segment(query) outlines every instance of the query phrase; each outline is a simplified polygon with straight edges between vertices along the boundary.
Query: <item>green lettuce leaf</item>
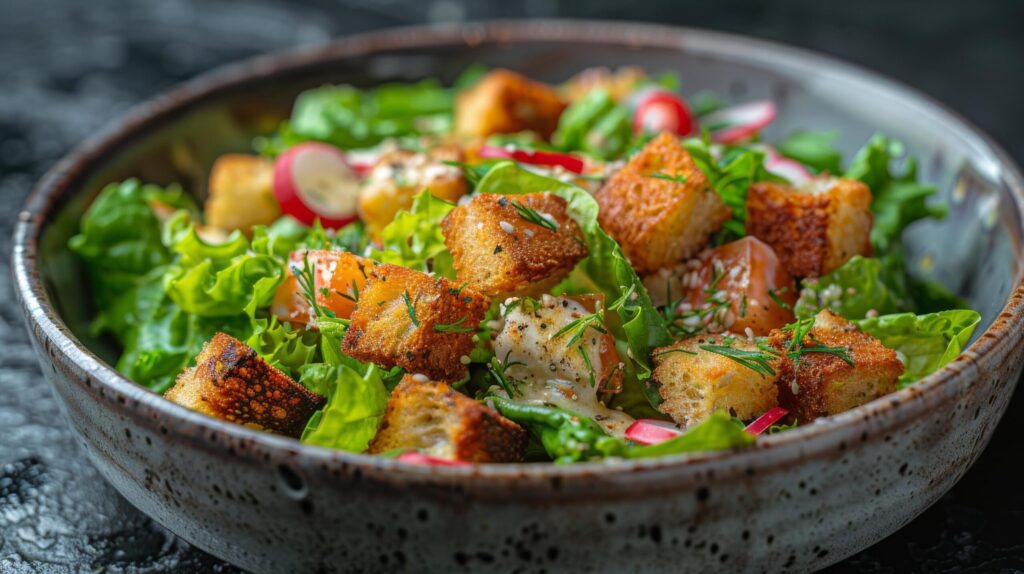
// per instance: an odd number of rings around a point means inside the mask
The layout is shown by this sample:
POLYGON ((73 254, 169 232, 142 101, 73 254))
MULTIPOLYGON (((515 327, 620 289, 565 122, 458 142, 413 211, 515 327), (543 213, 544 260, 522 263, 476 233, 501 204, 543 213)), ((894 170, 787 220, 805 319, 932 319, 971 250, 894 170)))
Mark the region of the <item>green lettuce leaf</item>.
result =
POLYGON ((558 148, 564 151, 581 151, 589 155, 607 160, 619 157, 629 148, 633 140, 633 134, 630 111, 624 106, 618 105, 605 89, 595 89, 579 100, 571 104, 560 117, 558 128, 552 136, 552 142, 558 148))
POLYGON ((283 279, 285 272, 283 260, 272 254, 274 242, 262 230, 253 233, 261 242, 254 247, 237 229, 225 242, 214 244, 208 243, 202 239, 187 213, 179 212, 165 225, 164 238, 171 251, 179 256, 168 269, 164 279, 165 289, 170 299, 186 312, 206 317, 242 315, 254 316, 256 310, 269 305, 276 289, 283 279), (253 247, 272 251, 259 253, 253 247))
POLYGON ((874 249, 883 254, 893 245, 899 243, 904 229, 910 224, 921 219, 932 217, 942 219, 948 211, 944 205, 930 203, 929 199, 938 192, 934 185, 917 182, 917 163, 913 157, 907 157, 901 171, 893 167, 894 160, 903 154, 903 145, 878 133, 856 154, 844 176, 849 179, 856 179, 865 183, 871 191, 873 198, 871 209, 875 216, 871 234, 871 239, 874 249))
POLYGON ((329 85, 305 91, 296 99, 290 121, 283 124, 275 137, 262 151, 266 153, 275 154, 304 141, 316 140, 330 143, 344 149, 368 148, 375 145, 387 138, 431 134, 441 134, 449 132, 452 124, 453 90, 441 87, 436 81, 427 80, 414 84, 386 84, 371 90, 364 90, 348 85, 329 85))
MULTIPOLYGON (((493 167, 478 185, 478 192, 510 195, 549 192, 566 200, 569 213, 582 230, 590 254, 579 265, 574 276, 584 275, 591 292, 598 291, 604 294, 610 308, 619 300, 622 306, 616 311, 608 309, 609 325, 617 339, 624 342, 630 352, 619 355, 633 359, 627 361, 627 386, 627 392, 632 383, 648 379, 651 373, 649 358, 653 348, 668 344, 671 339, 661 316, 654 308, 644 286, 624 255, 619 245, 601 229, 597 220, 599 207, 595 199, 584 190, 574 185, 532 173, 509 161, 493 167)), ((657 391, 642 383, 640 388, 650 404, 661 402, 657 391)), ((640 401, 633 401, 633 407, 641 407, 640 401)))
POLYGON ((974 330, 980 321, 980 316, 975 310, 959 309, 921 315, 906 313, 887 315, 854 321, 861 329, 881 341, 884 346, 898 351, 906 369, 899 381, 899 387, 902 388, 936 371, 957 357, 966 347, 974 330))
POLYGON ((732 449, 750 445, 756 442, 755 437, 744 430, 743 426, 735 421, 723 411, 717 411, 700 423, 687 429, 685 433, 677 437, 655 445, 643 446, 635 446, 625 451, 624 455, 628 458, 647 458, 695 452, 707 452, 732 449))
POLYGON ((318 331, 309 331, 280 322, 275 316, 253 320, 254 331, 245 342, 270 364, 292 377, 305 365, 314 362, 318 350, 319 336, 318 331))
POLYGON ((422 191, 415 199, 410 209, 399 212, 393 221, 380 231, 380 248, 372 251, 372 257, 383 263, 389 263, 427 272, 431 271, 450 279, 456 279, 451 254, 445 245, 440 225, 441 220, 454 208, 453 204, 434 196, 427 191, 422 191))
POLYGON ((363 452, 376 433, 387 403, 388 395, 378 367, 370 366, 363 374, 346 365, 331 365, 319 363, 301 367, 299 382, 312 391, 327 397, 327 404, 323 409, 316 412, 307 424, 301 438, 301 442, 352 452, 363 452))
POLYGON ((91 281, 93 295, 101 312, 120 300, 125 293, 135 288, 145 275, 153 269, 171 262, 172 255, 161 241, 161 223, 149 205, 150 201, 158 200, 169 205, 194 209, 194 205, 178 186, 163 188, 153 185, 141 185, 135 178, 119 183, 113 183, 106 186, 81 218, 80 232, 69 240, 69 248, 84 261, 91 281))
POLYGON ((838 137, 838 132, 832 131, 799 131, 791 135, 776 145, 776 149, 784 156, 796 160, 817 173, 842 174, 842 155, 832 144, 838 137))
POLYGON ((881 261, 874 258, 865 258, 858 255, 834 271, 813 281, 804 281, 800 296, 794 308, 797 319, 816 315, 821 309, 826 308, 850 320, 864 318, 871 309, 881 315, 899 312, 905 308, 885 281, 885 270, 881 261))

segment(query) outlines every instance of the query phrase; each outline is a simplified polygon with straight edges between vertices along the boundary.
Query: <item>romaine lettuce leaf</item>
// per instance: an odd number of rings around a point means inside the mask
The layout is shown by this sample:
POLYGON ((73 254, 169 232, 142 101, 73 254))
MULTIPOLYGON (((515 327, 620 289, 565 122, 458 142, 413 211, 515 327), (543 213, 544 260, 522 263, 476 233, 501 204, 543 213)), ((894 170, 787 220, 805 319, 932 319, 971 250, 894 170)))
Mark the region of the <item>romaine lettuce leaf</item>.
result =
POLYGON ((552 142, 560 149, 566 151, 581 151, 589 155, 607 160, 619 157, 628 149, 633 140, 633 133, 630 114, 627 108, 616 103, 608 91, 603 89, 594 89, 568 107, 560 117, 558 128, 552 136, 552 142))
MULTIPOLYGON (((584 273, 591 284, 604 294, 610 308, 616 301, 621 301, 621 307, 616 311, 609 310, 608 315, 618 317, 618 322, 610 320, 610 329, 628 346, 630 361, 626 362, 636 376, 627 377, 627 391, 632 378, 643 382, 651 375, 649 359, 652 348, 670 343, 671 339, 661 316, 656 312, 642 283, 623 253, 619 245, 601 229, 597 220, 599 207, 595 199, 588 193, 575 185, 532 173, 511 162, 496 165, 479 183, 478 192, 512 195, 530 193, 549 192, 566 200, 569 214, 581 228, 590 254, 576 268, 584 273)), ((642 388, 649 402, 656 404, 661 401, 656 391, 643 384, 642 388)))
POLYGON ((870 309, 882 315, 899 312, 905 307, 886 283, 882 262, 874 258, 867 258, 857 255, 837 269, 815 280, 804 280, 799 298, 793 310, 798 319, 815 315, 825 307, 849 320, 865 318, 870 309))
POLYGON ((454 204, 445 201, 434 196, 427 191, 422 191, 415 199, 410 209, 399 212, 393 221, 380 231, 380 249, 374 249, 371 256, 381 262, 394 264, 426 272, 431 271, 450 279, 455 279, 455 274, 450 253, 445 245, 440 225, 441 220, 454 208, 454 204))
POLYGON ((980 321, 980 316, 976 311, 965 309, 956 309, 921 315, 905 313, 887 315, 854 321, 861 329, 880 340, 884 346, 898 351, 906 369, 899 381, 900 389, 934 372, 958 356, 966 347, 974 330, 980 321))
POLYGON ((301 368, 299 382, 312 391, 327 397, 327 405, 321 410, 316 412, 307 424, 300 441, 305 443, 354 452, 365 451, 369 442, 375 435, 388 401, 388 392, 384 385, 379 368, 372 365, 362 374, 348 365, 308 364, 301 368))

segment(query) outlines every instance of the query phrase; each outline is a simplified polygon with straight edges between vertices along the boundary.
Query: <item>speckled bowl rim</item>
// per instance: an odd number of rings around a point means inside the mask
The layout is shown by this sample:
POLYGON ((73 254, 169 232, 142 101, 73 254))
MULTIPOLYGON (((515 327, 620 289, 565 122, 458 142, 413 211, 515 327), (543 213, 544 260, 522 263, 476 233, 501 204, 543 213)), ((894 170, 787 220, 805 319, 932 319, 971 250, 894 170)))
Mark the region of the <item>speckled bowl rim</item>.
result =
MULTIPOLYGON (((469 47, 482 43, 591 42, 634 48, 679 49, 722 56, 753 64, 852 81, 894 101, 915 105, 965 139, 978 153, 993 160, 991 166, 1013 194, 1018 224, 1024 220, 1024 182, 1019 169, 1004 150, 977 128, 935 100, 901 84, 861 68, 800 49, 729 34, 663 25, 593 21, 524 20, 397 28, 346 37, 327 44, 252 59, 209 72, 139 106, 69 153, 42 178, 27 200, 15 228, 12 261, 16 292, 30 325, 56 359, 80 368, 98 385, 99 394, 112 408, 156 432, 173 433, 194 447, 223 452, 225 448, 208 440, 217 436, 251 446, 231 454, 259 463, 271 452, 281 455, 277 460, 298 459, 307 468, 354 468, 366 479, 388 483, 454 485, 481 483, 481 477, 539 494, 550 489, 551 482, 582 484, 598 476, 622 495, 631 489, 636 496, 635 480, 619 475, 669 477, 676 486, 691 485, 712 475, 719 479, 764 467, 826 455, 855 436, 866 442, 868 421, 880 417, 889 421, 884 429, 888 435, 911 423, 920 413, 955 400, 964 377, 974 376, 1004 335, 1020 328, 1024 318, 1024 273, 1017 273, 1016 285, 999 317, 958 359, 915 385, 847 412, 785 433, 761 438, 754 447, 732 452, 703 453, 634 461, 616 460, 569 465, 531 464, 476 465, 461 467, 430 467, 405 464, 386 458, 330 450, 221 421, 178 406, 130 381, 87 349, 70 331, 52 305, 44 289, 36 262, 38 238, 58 206, 110 154, 122 153, 124 144, 148 129, 158 127, 220 93, 246 83, 325 62, 392 49, 464 43, 469 47)), ((93 386, 78 379, 73 384, 93 386)), ((1023 248, 1015 242, 1017 256, 1023 248)))

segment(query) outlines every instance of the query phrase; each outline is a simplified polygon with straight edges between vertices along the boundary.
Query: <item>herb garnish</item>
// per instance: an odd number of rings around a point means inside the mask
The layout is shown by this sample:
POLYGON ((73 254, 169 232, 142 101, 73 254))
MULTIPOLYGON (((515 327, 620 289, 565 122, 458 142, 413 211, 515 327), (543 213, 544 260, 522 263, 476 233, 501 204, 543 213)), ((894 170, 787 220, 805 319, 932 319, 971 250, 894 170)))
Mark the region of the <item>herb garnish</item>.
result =
POLYGON ((769 289, 768 293, 770 297, 776 304, 778 306, 784 309, 791 309, 791 306, 781 299, 778 295, 785 293, 789 286, 785 286, 777 292, 773 289, 769 289))
POLYGON ((582 356, 588 371, 590 386, 595 387, 597 383, 596 376, 592 362, 582 343, 577 345, 577 349, 582 356))
POLYGON ((705 344, 698 347, 704 350, 721 355, 763 375, 768 376, 773 376, 776 374, 770 363, 775 357, 770 354, 763 351, 755 351, 739 349, 724 345, 705 344))
POLYGON ((669 349, 656 353, 655 356, 659 357, 673 353, 679 353, 696 356, 699 353, 686 349, 675 348, 669 349))
POLYGON ((510 349, 505 355, 504 360, 499 361, 497 357, 492 357, 487 368, 491 375, 507 394, 511 398, 518 394, 518 389, 514 383, 507 377, 506 373, 507 369, 515 365, 525 365, 525 363, 518 361, 508 362, 511 351, 510 349))
POLYGON ((604 326, 604 311, 598 307, 598 311, 594 313, 577 318, 564 326, 553 335, 552 339, 557 338, 572 331, 572 335, 565 345, 570 348, 577 343, 582 337, 589 327, 603 334, 608 333, 604 326))
POLYGON ((466 316, 463 316, 455 322, 447 324, 440 324, 434 325, 434 330, 438 332, 447 333, 466 333, 475 331, 475 328, 462 326, 466 319, 466 316))
POLYGON ((815 316, 799 320, 792 324, 783 327, 783 331, 793 332, 792 336, 786 348, 786 355, 798 366, 803 354, 809 352, 831 354, 851 365, 855 364, 847 348, 841 347, 825 346, 811 332, 815 323, 815 316), (804 344, 804 338, 810 338, 816 346, 808 346, 804 344))
POLYGON ((314 266, 309 264, 308 252, 303 254, 303 266, 301 269, 296 266, 291 267, 292 272, 296 279, 302 291, 302 294, 307 303, 317 317, 325 316, 323 317, 335 318, 336 314, 332 311, 328 309, 324 309, 319 303, 317 299, 317 291, 315 285, 315 273, 314 266))
POLYGON ((517 201, 513 200, 512 205, 515 209, 520 217, 528 222, 541 226, 551 231, 557 231, 559 226, 558 223, 549 218, 542 215, 535 210, 517 201))
POLYGON ((661 172, 650 174, 647 177, 659 179, 674 182, 678 184, 685 184, 687 180, 686 175, 682 174, 673 175, 661 172))
POLYGON ((415 310, 408 291, 407 290, 403 292, 402 297, 405 303, 407 310, 409 316, 414 326, 419 327, 420 323, 416 315, 415 310))

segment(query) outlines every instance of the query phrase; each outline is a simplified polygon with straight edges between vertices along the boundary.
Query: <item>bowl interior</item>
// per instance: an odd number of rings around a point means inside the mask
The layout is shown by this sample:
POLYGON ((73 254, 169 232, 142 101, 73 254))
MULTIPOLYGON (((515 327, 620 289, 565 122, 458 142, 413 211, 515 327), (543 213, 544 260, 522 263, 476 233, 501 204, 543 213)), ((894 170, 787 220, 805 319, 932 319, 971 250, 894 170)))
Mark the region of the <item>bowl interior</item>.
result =
MULTIPOLYGON (((676 71, 686 95, 711 89, 736 102, 770 97, 781 107, 778 119, 764 134, 768 141, 801 129, 837 130, 837 146, 850 156, 876 131, 902 140, 910 154, 918 157, 921 178, 938 186, 951 211, 945 220, 919 223, 906 232, 910 261, 920 275, 935 279, 967 299, 983 316, 982 326, 988 328, 1023 273, 1020 212, 1009 190, 1013 177, 984 139, 931 103, 897 85, 831 60, 756 43, 742 44, 714 34, 637 26, 631 34, 599 24, 570 27, 547 23, 507 28, 495 27, 376 36, 374 41, 353 41, 277 61, 246 64, 212 81, 199 80, 186 89, 185 105, 155 119, 144 119, 138 129, 107 147, 59 201, 40 239, 38 262, 47 293, 74 334, 101 357, 112 363, 117 350, 87 333, 91 310, 81 266, 65 247, 83 210, 104 184, 130 177, 156 183, 180 182, 202 199, 209 167, 220 153, 250 151, 253 136, 270 133, 288 115, 292 99, 301 90, 330 82, 370 86, 389 81, 406 81, 436 77, 449 84, 470 64, 512 68, 537 79, 558 82, 589 66, 640 65, 652 72, 676 71), (187 95, 197 89, 206 95, 194 102, 187 95)), ((175 105, 180 93, 157 105, 175 105)))

